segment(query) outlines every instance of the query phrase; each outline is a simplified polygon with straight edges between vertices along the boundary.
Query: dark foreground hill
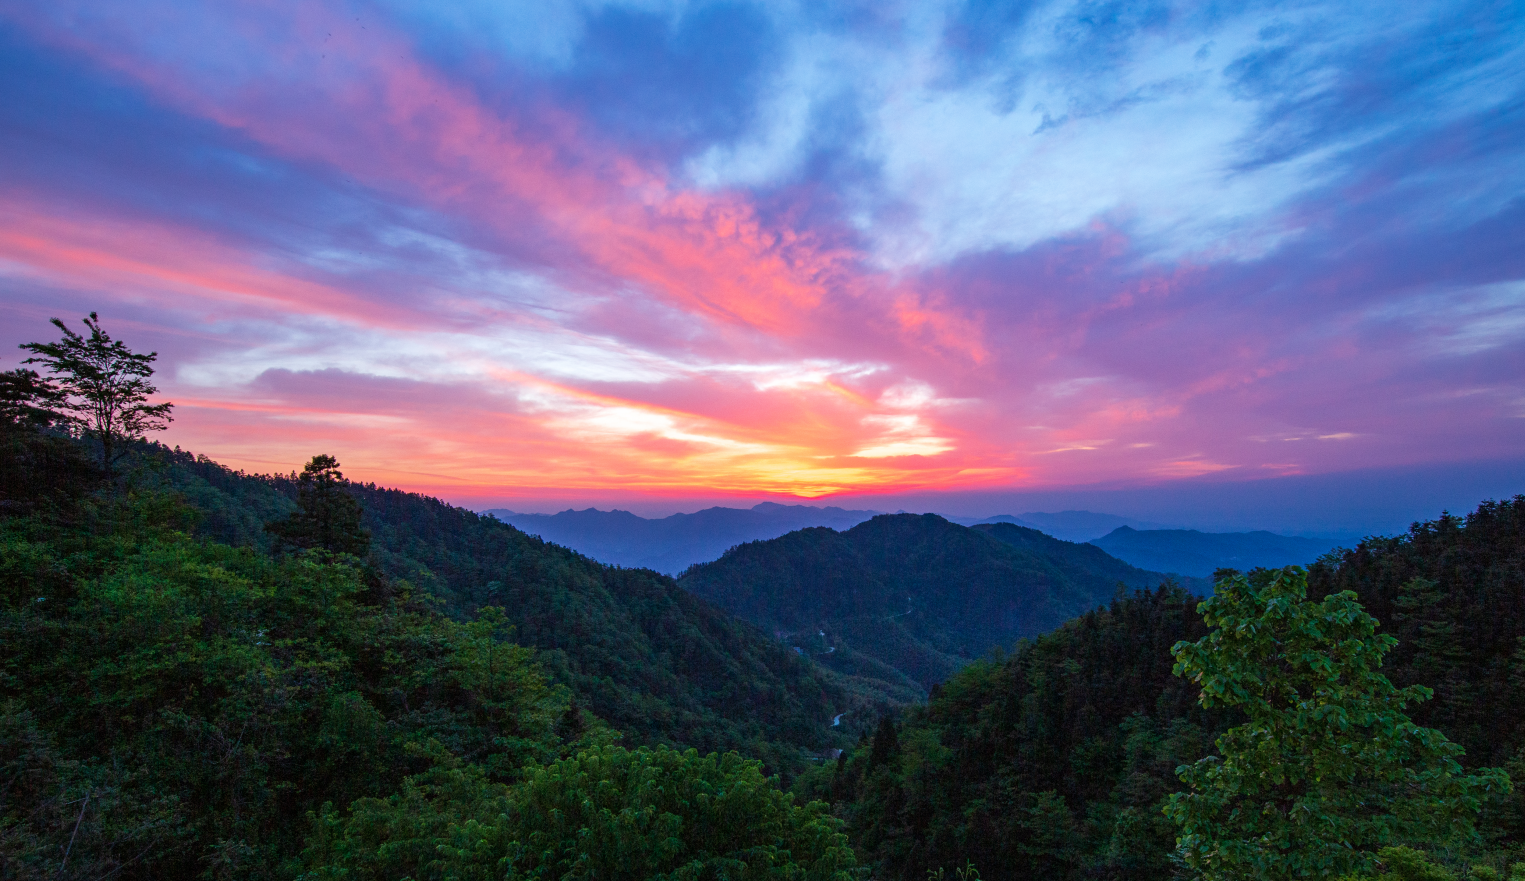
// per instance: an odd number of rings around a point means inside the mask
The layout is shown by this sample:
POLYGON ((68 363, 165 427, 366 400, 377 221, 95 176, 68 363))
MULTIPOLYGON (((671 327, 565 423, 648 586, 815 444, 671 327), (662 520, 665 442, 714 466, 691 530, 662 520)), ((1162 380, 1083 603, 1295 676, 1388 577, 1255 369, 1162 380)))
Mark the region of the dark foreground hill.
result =
MULTIPOLYGON (((845 712, 855 725, 888 705, 882 694, 867 702, 830 673, 805 661, 756 627, 678 587, 671 578, 652 571, 609 566, 524 533, 511 526, 422 495, 352 483, 348 490, 361 502, 372 541, 371 559, 386 577, 404 579, 436 600, 444 611, 461 618, 488 604, 505 608, 514 641, 537 650, 536 659, 553 679, 570 687, 575 700, 633 740, 718 750, 740 749, 779 770, 800 766, 802 749, 816 750, 839 744, 853 730, 831 727, 832 718, 845 712)), ((295 509, 296 484, 290 477, 245 475, 211 461, 158 449, 159 481, 181 493, 202 515, 200 534, 237 546, 268 546, 263 524, 295 509)))
POLYGON ((652 742, 738 750, 788 772, 808 765, 803 749, 831 743, 830 714, 842 711, 843 692, 832 676, 653 572, 608 568, 492 521, 413 494, 346 484, 316 459, 303 477, 299 516, 289 518, 291 479, 238 475, 209 462, 151 447, 111 478, 94 467, 87 444, 6 421, 0 418, 0 655, 0 879, 151 881, 228 878, 275 881, 351 878, 736 877, 737 866, 769 867, 773 877, 852 881, 855 861, 845 838, 820 806, 795 805, 753 758, 672 750, 652 742), (279 521, 281 548, 272 554, 263 525, 279 521))
MULTIPOLYGON (((936 690, 927 704, 911 709, 899 725, 889 725, 819 780, 818 792, 850 819, 854 842, 874 866, 874 878, 918 881, 937 868, 973 861, 986 881, 1033 878, 1147 881, 1178 876, 1171 858, 1178 829, 1161 813, 1164 799, 1181 788, 1175 769, 1213 752, 1215 737, 1238 719, 1200 709, 1195 686, 1172 674, 1172 644, 1206 634, 1193 597, 1180 590, 1159 589, 1117 599, 1021 646, 1007 659, 970 664, 936 690)), ((1398 641, 1382 670, 1397 685, 1429 685, 1436 697, 1408 709, 1415 722, 1437 728, 1465 749, 1465 767, 1505 767, 1516 787, 1483 805, 1481 846, 1451 855, 1501 868, 1520 861, 1525 846, 1525 496, 1484 504, 1466 518, 1442 517, 1395 538, 1372 538, 1309 569, 1310 596, 1349 589, 1398 641)))
POLYGON ((1138 529, 1122 526, 1102 537, 1089 542, 1117 558, 1143 568, 1195 577, 1210 577, 1219 567, 1246 571, 1255 567, 1276 568, 1292 565, 1309 565, 1336 546, 1336 542, 1310 538, 1283 536, 1265 531, 1237 533, 1204 533, 1196 530, 1138 529))
POLYGON ((686 589, 787 638, 799 651, 844 674, 924 689, 944 679, 971 659, 1047 630, 1113 597, 1121 584, 1131 588, 1159 585, 1164 576, 1130 567, 1096 548, 1057 540, 1036 531, 1005 523, 963 528, 936 515, 882 515, 842 533, 824 527, 801 530, 776 539, 737 546, 716 561, 690 568, 678 582, 686 589))
POLYGON ((877 512, 762 503, 748 509, 715 507, 688 514, 676 514, 660 519, 645 519, 627 511, 569 510, 554 514, 524 514, 502 509, 483 511, 528 533, 575 550, 600 561, 614 565, 647 568, 674 576, 692 564, 715 559, 727 549, 743 542, 773 538, 798 529, 816 526, 847 529, 874 516, 877 512))

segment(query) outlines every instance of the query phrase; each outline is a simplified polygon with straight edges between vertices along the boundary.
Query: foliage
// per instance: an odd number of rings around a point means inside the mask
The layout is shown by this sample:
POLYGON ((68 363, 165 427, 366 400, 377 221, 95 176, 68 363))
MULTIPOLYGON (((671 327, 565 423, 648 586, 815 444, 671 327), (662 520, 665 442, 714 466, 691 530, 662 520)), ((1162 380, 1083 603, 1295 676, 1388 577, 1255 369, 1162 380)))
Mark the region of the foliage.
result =
POLYGON ((1237 707, 1248 719, 1216 740, 1221 756, 1209 756, 1181 769, 1190 792, 1173 795, 1165 812, 1182 827, 1180 846, 1184 860, 1209 880, 1329 877, 1371 867, 1377 848, 1398 843, 1448 843, 1469 837, 1484 794, 1509 789, 1508 776, 1495 768, 1464 776, 1456 757, 1463 751, 1437 731, 1413 724, 1402 710, 1431 696, 1424 686, 1395 687, 1378 669, 1397 640, 1377 631, 1377 623, 1348 591, 1328 595, 1320 602, 1308 601, 1305 573, 1290 566, 1265 578, 1230 577, 1219 581, 1216 593, 1199 607, 1212 632, 1199 640, 1175 645, 1176 672, 1200 686, 1202 705, 1237 707))
MULTIPOLYGON (((1413 718, 1420 724, 1441 729, 1465 748, 1468 761, 1481 765, 1504 765, 1515 759, 1525 741, 1525 698, 1510 699, 1525 681, 1525 575, 1525 496, 1510 500, 1485 502, 1463 517, 1444 515, 1432 521, 1416 524, 1403 536, 1367 538, 1354 549, 1331 555, 1309 569, 1309 592, 1315 599, 1341 590, 1355 591, 1363 604, 1399 642, 1386 662, 1397 685, 1424 684, 1434 689, 1434 699, 1416 708, 1413 718)), ((1525 825, 1514 833, 1525 837, 1525 825)))
POLYGON ((645 726, 644 738, 736 739, 782 761, 802 762, 799 741, 772 743, 732 721, 746 719, 754 731, 818 737, 829 715, 790 715, 801 683, 819 689, 805 698, 825 701, 824 680, 782 648, 651 573, 603 567, 486 519, 414 495, 350 485, 382 539, 371 562, 325 552, 272 556, 259 546, 254 511, 291 511, 299 481, 238 475, 201 458, 138 445, 136 471, 121 493, 80 499, 70 518, 39 511, 0 523, 0 878, 275 878, 377 866, 413 865, 421 878, 446 859, 463 872, 492 869, 510 852, 526 874, 577 861, 609 878, 626 869, 679 877, 847 878, 855 864, 851 850, 822 806, 795 807, 755 761, 659 750, 598 748, 616 736, 583 706, 612 704, 645 726), (638 640, 618 682, 577 673, 570 657, 597 670, 609 640, 638 640), (495 597, 565 649, 541 652, 507 643, 514 625, 495 597), (591 805, 576 828, 547 825, 537 806, 553 805, 563 818, 591 805), (537 661, 559 663, 556 676, 586 689, 577 699, 545 680, 537 661), (227 530, 249 541, 239 549, 189 531, 227 530), (178 484, 210 513, 203 515, 162 490, 178 484), (612 634, 601 633, 589 610, 614 612, 612 634), (450 852, 464 830, 497 836, 471 839, 471 851, 450 852), (402 569, 424 577, 429 593, 392 574, 402 569), (547 845, 532 852, 513 849, 531 839, 547 845))
POLYGON ((0 755, 5 784, 0 794, 0 877, 276 877, 299 851, 306 827, 294 819, 330 800, 341 804, 394 791, 403 778, 446 761, 471 761, 493 780, 512 780, 525 762, 551 760, 562 750, 554 726, 566 707, 566 697, 543 682, 527 649, 505 644, 502 612, 485 609, 473 622, 457 623, 412 600, 404 583, 378 604, 361 571, 347 563, 300 557, 280 560, 186 536, 187 512, 162 496, 131 494, 86 508, 89 518, 71 525, 33 515, 0 522, 0 755))
POLYGON ((1174 767, 1201 755, 1213 733, 1225 727, 1221 713, 1200 708, 1187 684, 1171 675, 1170 645, 1205 633, 1191 596, 1177 587, 1163 587, 1122 597, 1016 649, 1010 657, 973 663, 936 689, 927 705, 909 709, 898 725, 885 720, 871 741, 867 738, 840 762, 829 790, 848 819, 851 837, 879 877, 920 881, 929 872, 974 862, 990 881, 1033 878, 1100 878, 1152 880, 1170 876, 1174 830, 1160 808, 1175 786, 1174 767))
POLYGON ((22 363, 43 365, 52 373, 51 381, 57 385, 50 407, 94 434, 102 449, 101 468, 109 477, 117 460, 122 453, 121 442, 142 438, 145 433, 164 429, 171 420, 171 403, 149 404, 149 398, 158 391, 149 381, 157 353, 138 354, 104 332, 94 311, 82 322, 91 333, 87 339, 56 318, 50 321, 64 336, 54 343, 25 343, 20 347, 34 354, 22 363))
POLYGON ((0 372, 0 425, 34 428, 47 428, 67 419, 60 411, 67 401, 66 396, 57 383, 43 378, 32 369, 19 368, 13 370, 0 372))
POLYGON ((838 826, 819 803, 800 807, 762 775, 759 764, 732 753, 705 756, 662 748, 630 750, 606 745, 534 770, 518 785, 500 786, 468 768, 440 769, 408 781, 402 792, 389 798, 358 801, 348 818, 327 810, 306 857, 311 867, 305 879, 512 879, 530 878, 669 879, 789 879, 793 881, 843 881, 855 877, 855 858, 838 826))
POLYGON ((89 459, 65 432, 68 420, 58 411, 64 402, 64 394, 56 384, 26 368, 0 372, 0 515, 13 515, 67 503, 82 495, 95 483, 96 473, 89 459))
POLYGON ((362 514, 360 505, 346 489, 347 485, 336 459, 328 455, 317 455, 310 460, 297 480, 299 509, 284 519, 267 524, 265 529, 277 538, 280 545, 298 549, 320 549, 328 552, 364 556, 370 548, 370 535, 361 524, 362 514))
MULTIPOLYGON (((1199 640, 1207 631, 1190 596, 1155 593, 1127 597, 1018 647, 1006 660, 971 665, 935 690, 926 707, 910 710, 899 728, 900 759, 868 774, 870 745, 865 738, 827 781, 801 781, 831 794, 878 878, 920 879, 927 869, 958 864, 968 855, 993 878, 1038 877, 1033 852, 1020 850, 1033 833, 1033 811, 1041 794, 1052 790, 1067 809, 1068 821, 1051 799, 1046 810, 1058 839, 1072 843, 1059 870, 1041 870, 1057 878, 1159 879, 1187 869, 1171 864, 1177 828, 1160 812, 1166 797, 1179 786, 1173 769, 1208 755, 1215 737, 1244 719, 1239 707, 1202 708, 1188 682, 1171 674, 1174 642, 1199 640)), ((1461 765, 1502 764, 1516 783, 1525 779, 1525 570, 1525 498, 1483 504, 1466 518, 1445 516, 1392 538, 1369 538, 1353 549, 1332 554, 1308 570, 1309 594, 1316 600, 1349 588, 1400 642, 1386 657, 1383 670, 1397 686, 1434 684, 1435 700, 1412 707, 1414 722, 1439 729, 1466 748, 1461 765)), ((1525 802, 1517 785, 1512 794, 1497 790, 1484 799, 1477 823, 1483 842, 1446 851, 1448 864, 1479 879, 1525 859, 1525 802)), ((1251 581, 1267 582, 1275 573, 1250 572, 1251 581)))
POLYGON ((1478 881, 1525 881, 1525 863, 1515 863, 1508 871, 1507 875, 1492 866, 1477 864, 1470 866, 1465 872, 1459 873, 1434 860, 1431 855, 1408 846, 1388 846, 1377 852, 1374 874, 1348 875, 1340 881, 1458 881, 1459 876, 1478 881))
POLYGON ((1375 867, 1378 873, 1372 876, 1373 881, 1456 881, 1457 875, 1448 869, 1429 860, 1423 852, 1407 846, 1389 846, 1381 849, 1376 856, 1375 867))
MULTIPOLYGON (((807 752, 851 743, 856 723, 872 724, 879 706, 856 695, 832 674, 812 665, 749 624, 682 590, 668 577, 650 571, 607 566, 525 534, 508 525, 418 494, 351 482, 344 489, 362 505, 362 523, 373 539, 365 570, 413 585, 415 596, 454 618, 467 618, 484 605, 502 606, 518 643, 537 650, 537 660, 551 680, 569 687, 580 706, 639 743, 694 747, 704 752, 734 750, 763 760, 770 773, 794 774, 808 766, 807 752), (833 715, 846 712, 842 728, 830 727, 833 715)), ((201 516, 196 531, 209 538, 259 548, 273 546, 259 519, 280 519, 295 511, 300 486, 296 477, 242 474, 187 453, 146 445, 140 447, 146 482, 182 494, 201 516)))

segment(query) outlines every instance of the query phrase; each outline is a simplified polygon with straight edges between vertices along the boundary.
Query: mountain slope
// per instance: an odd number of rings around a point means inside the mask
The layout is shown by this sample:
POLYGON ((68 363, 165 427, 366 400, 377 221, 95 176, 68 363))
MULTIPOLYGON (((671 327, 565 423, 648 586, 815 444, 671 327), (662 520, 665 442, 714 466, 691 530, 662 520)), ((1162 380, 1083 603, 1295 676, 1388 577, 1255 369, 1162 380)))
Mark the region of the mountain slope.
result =
POLYGON ((1194 530, 1139 530, 1122 525, 1110 533, 1089 542, 1115 557, 1139 567, 1197 577, 1210 577, 1219 567, 1246 571, 1257 567, 1278 568, 1289 565, 1309 565, 1335 546, 1336 542, 1308 538, 1283 536, 1265 531, 1238 533, 1205 533, 1194 530))
MULTIPOLYGON (((871 718, 889 705, 882 693, 866 700, 834 675, 806 662, 754 626, 679 588, 671 578, 651 571, 610 567, 523 533, 509 525, 417 494, 351 483, 373 537, 371 562, 390 577, 402 578, 434 597, 448 613, 463 616, 487 604, 505 608, 515 642, 538 649, 537 658, 552 678, 570 687, 578 702, 638 742, 668 743, 708 750, 743 749, 777 769, 799 766, 802 748, 823 749, 856 736, 856 720, 871 718), (851 724, 832 729, 831 718, 846 711, 851 724)), ((244 475, 203 459, 158 448, 159 480, 182 493, 202 515, 201 534, 237 545, 266 546, 262 524, 294 509, 295 484, 289 477, 244 475)))
MULTIPOLYGON (((1173 674, 1172 645, 1207 633, 1194 598, 1179 590, 1161 589, 1122 597, 1032 641, 997 662, 971 664, 941 686, 926 705, 909 708, 899 724, 844 759, 826 789, 878 878, 910 880, 971 859, 988 881, 1035 878, 1143 881, 1171 877, 1177 829, 1161 812, 1164 801, 1181 786, 1175 768, 1214 752, 1214 739, 1241 718, 1233 710, 1201 708, 1196 684, 1173 674)), ((1525 587, 1525 497, 1483 504, 1464 518, 1444 516, 1393 538, 1371 538, 1308 569, 1311 598, 1349 589, 1398 641, 1381 670, 1398 686, 1421 684, 1434 689, 1434 698, 1406 709, 1416 723, 1437 728, 1465 749, 1464 767, 1505 766, 1514 781, 1513 794, 1500 793, 1484 804, 1479 826, 1494 858, 1485 863, 1474 849, 1467 859, 1496 868, 1518 862, 1525 835, 1525 587)))
POLYGON ((879 516, 842 533, 819 527, 733 548, 717 561, 690 569, 679 582, 685 588, 771 630, 791 636, 791 643, 833 669, 867 676, 863 658, 891 667, 925 689, 940 681, 970 659, 1054 627, 1112 597, 1120 582, 1134 588, 1158 584, 1164 576, 1132 568, 1091 547, 1077 546, 1007 523, 965 528, 933 514, 879 516))
POLYGON ((554 514, 522 514, 502 509, 483 511, 530 534, 575 550, 607 564, 648 568, 675 575, 690 565, 719 557, 726 549, 743 542, 773 538, 801 528, 816 526, 846 529, 872 517, 876 512, 761 503, 750 509, 715 507, 688 514, 676 514, 660 519, 645 519, 627 511, 569 510, 554 514))

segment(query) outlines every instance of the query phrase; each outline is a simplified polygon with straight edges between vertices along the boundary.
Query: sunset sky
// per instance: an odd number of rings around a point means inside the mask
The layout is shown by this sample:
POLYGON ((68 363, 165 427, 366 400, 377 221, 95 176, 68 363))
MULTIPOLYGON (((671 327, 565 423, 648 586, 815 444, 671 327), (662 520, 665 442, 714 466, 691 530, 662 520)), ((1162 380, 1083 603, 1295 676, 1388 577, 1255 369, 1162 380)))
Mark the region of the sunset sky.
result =
POLYGON ((160 355, 158 381, 177 418, 163 439, 243 469, 290 471, 318 451, 337 455, 351 477, 420 490, 464 504, 538 510, 579 503, 671 510, 766 499, 883 507, 873 499, 982 498, 995 510, 1003 492, 1125 491, 1374 472, 1395 475, 1525 460, 1525 7, 1518 3, 750 3, 96 2, 0 0, 0 368, 19 364, 18 343, 56 337, 46 320, 98 312, 113 335, 160 355))

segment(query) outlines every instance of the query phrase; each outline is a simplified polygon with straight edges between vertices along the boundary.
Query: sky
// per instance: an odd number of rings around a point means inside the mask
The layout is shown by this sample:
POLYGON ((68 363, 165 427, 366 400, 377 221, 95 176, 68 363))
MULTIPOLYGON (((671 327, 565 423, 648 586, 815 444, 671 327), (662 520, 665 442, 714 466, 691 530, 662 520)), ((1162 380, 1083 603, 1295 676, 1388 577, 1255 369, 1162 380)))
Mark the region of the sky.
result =
POLYGON ((1288 530, 1357 492, 1431 486, 1422 502, 1525 491, 1525 53, 1525 7, 1516 2, 1290 3, 373 2, 0 2, 0 369, 17 366, 20 343, 57 337, 47 320, 99 312, 108 333, 158 355, 156 380, 177 419, 161 440, 252 471, 293 471, 315 452, 337 455, 349 476, 421 491, 469 506, 543 510, 580 502, 660 512, 765 499, 886 508, 906 498, 934 508, 1178 498, 1183 510, 1244 488, 1288 501, 1288 530))

